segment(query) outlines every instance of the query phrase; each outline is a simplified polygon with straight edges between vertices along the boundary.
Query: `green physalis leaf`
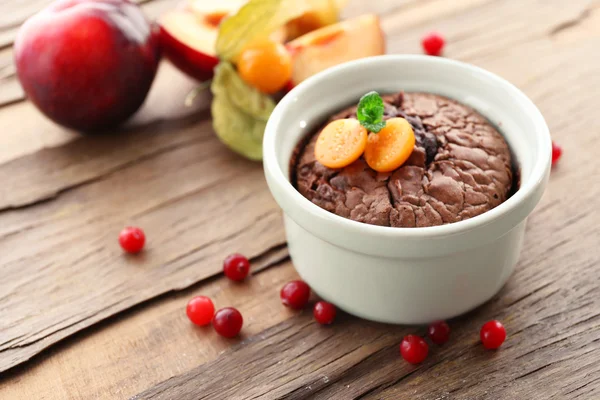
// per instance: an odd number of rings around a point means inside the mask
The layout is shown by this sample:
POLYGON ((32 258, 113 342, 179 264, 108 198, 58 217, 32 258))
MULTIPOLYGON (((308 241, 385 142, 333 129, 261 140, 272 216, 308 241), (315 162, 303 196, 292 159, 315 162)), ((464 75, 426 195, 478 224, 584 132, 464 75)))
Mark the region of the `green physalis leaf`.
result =
POLYGON ((377 133, 385 127, 386 123, 383 119, 384 111, 385 110, 383 100, 377 92, 373 91, 366 94, 360 99, 357 110, 357 118, 362 126, 372 132, 377 133))
POLYGON ((262 160, 262 140, 267 121, 275 106, 274 100, 245 83, 239 76, 231 63, 222 62, 215 68, 215 75, 210 89, 214 95, 211 107, 214 129, 221 141, 238 153, 252 160, 262 160))

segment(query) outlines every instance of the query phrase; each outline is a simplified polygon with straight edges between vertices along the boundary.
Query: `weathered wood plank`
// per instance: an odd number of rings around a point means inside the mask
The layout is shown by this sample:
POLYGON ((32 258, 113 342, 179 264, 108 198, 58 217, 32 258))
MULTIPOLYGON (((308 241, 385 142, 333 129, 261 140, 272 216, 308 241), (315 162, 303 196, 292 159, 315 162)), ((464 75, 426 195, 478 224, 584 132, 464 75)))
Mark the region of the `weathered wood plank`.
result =
MULTIPOLYGON (((159 69, 157 77, 145 102, 140 109, 119 131, 132 131, 143 132, 146 127, 152 124, 159 125, 161 131, 165 132, 171 129, 176 129, 180 119, 208 109, 209 101, 209 93, 199 96, 191 106, 185 107, 184 102, 185 96, 198 84, 182 74, 167 62, 163 62, 159 69), (168 128, 168 122, 174 119, 173 128, 168 128)), ((19 102, 6 107, 0 107, 0 120, 2 124, 3 131, 0 137, 0 164, 31 154, 46 148, 57 147, 82 137, 78 134, 56 125, 46 118, 29 102, 19 102)), ((0 198, 8 196, 20 196, 15 192, 10 191, 6 186, 0 192, 0 198)), ((55 189, 60 191, 61 184, 55 180, 56 185, 55 189)), ((30 175, 35 175, 33 166, 30 175)), ((44 173, 48 170, 42 166, 44 173)), ((8 204, 4 204, 1 208, 5 208, 8 204)), ((117 132, 112 135, 122 135, 117 132)), ((208 113, 203 115, 208 118, 208 113)), ((110 140, 110 134, 106 140, 110 140)), ((23 167, 27 169, 27 163, 23 167)), ((72 178, 62 177, 68 180, 72 178)), ((44 183, 47 187, 49 182, 44 183)))
MULTIPOLYGON (((0 246, 5 283, 0 293, 0 311, 3 316, 3 329, 0 335, 0 371, 24 360, 50 344, 108 316, 167 291, 186 287, 219 271, 223 255, 235 249, 254 257, 285 242, 278 210, 265 188, 261 166, 241 159, 227 150, 212 134, 208 123, 171 133, 181 139, 166 152, 159 151, 109 171, 106 175, 62 194, 59 201, 44 202, 25 208, 4 211, 1 215, 0 246), (114 239, 123 225, 130 223, 144 227, 150 239, 148 251, 139 258, 124 257, 114 239), (35 247, 19 246, 24 236, 36 243, 35 247), (78 251, 67 251, 74 246, 78 251)), ((86 146, 97 146, 94 141, 82 140, 76 150, 86 154, 86 146)), ((72 146, 53 149, 56 154, 71 150, 72 146)))
MULTIPOLYGON (((132 261, 124 259, 111 259, 117 254, 113 236, 108 246, 97 242, 88 247, 79 240, 80 252, 71 252, 74 258, 66 257, 52 246, 64 247, 59 238, 68 226, 78 226, 82 220, 103 224, 112 218, 121 219, 121 224, 165 214, 165 209, 176 211, 177 216, 168 217, 179 229, 197 221, 192 235, 203 235, 204 239, 187 239, 189 245, 179 246, 173 238, 171 254, 166 253, 150 262, 154 267, 164 264, 172 265, 161 272, 166 274, 169 269, 189 269, 196 278, 168 276, 181 281, 172 287, 164 280, 163 291, 184 287, 219 271, 219 261, 211 262, 213 249, 232 241, 244 229, 244 218, 261 219, 251 230, 258 229, 249 239, 266 228, 273 236, 262 234, 250 244, 249 254, 257 255, 283 242, 281 229, 274 204, 265 191, 260 165, 246 162, 229 152, 215 137, 208 121, 198 125, 203 116, 184 117, 207 105, 206 99, 200 99, 193 108, 186 109, 182 105, 184 96, 193 86, 192 82, 178 74, 179 81, 165 74, 157 83, 156 97, 151 95, 145 107, 118 140, 111 136, 81 138, 64 146, 51 148, 4 164, 0 169, 5 184, 0 191, 1 208, 14 210, 0 215, 2 230, 0 242, 4 273, 11 282, 1 288, 3 313, 12 308, 15 318, 4 316, 1 346, 0 369, 5 369, 88 324, 71 315, 61 315, 60 307, 52 306, 43 298, 57 288, 45 287, 44 276, 59 286, 74 278, 65 269, 65 264, 77 269, 88 268, 88 273, 95 274, 85 264, 97 265, 102 276, 111 280, 108 271, 132 261), (244 213, 245 217, 239 217, 230 211, 228 224, 231 233, 220 237, 203 211, 188 219, 182 206, 192 201, 197 209, 208 198, 225 208, 237 202, 241 209, 248 207, 258 213, 244 213), (38 300, 20 305, 28 310, 19 317, 11 305, 16 292, 27 294, 23 287, 36 283, 46 288, 39 292, 38 300), (39 247, 37 253, 23 248, 19 251, 12 251, 10 242, 25 235, 32 236, 59 235, 39 247), (205 264, 212 272, 193 266, 190 260, 197 249, 209 255, 205 264), (28 273, 41 279, 31 281, 24 275, 16 279, 21 263, 29 264, 28 273), (222 179, 235 186, 208 194, 205 189, 219 186, 222 179), (42 203, 60 192, 71 199, 64 202, 42 203), (23 321, 29 318, 37 319, 39 331, 33 332, 23 321), (79 189, 83 184, 89 184, 84 191, 91 190, 87 195, 67 193, 69 189, 79 189), (54 325, 56 337, 45 331, 44 318, 48 325, 54 325), (152 189, 147 198, 138 191, 142 185, 152 189), (40 318, 37 314, 48 305, 54 310, 40 318), (115 204, 129 203, 134 207, 114 210, 115 204), (109 201, 104 192, 109 192, 117 196, 109 201), (113 267, 103 268, 102 262, 109 262, 113 267), (41 262, 44 251, 51 254, 41 262), (28 332, 25 337, 13 329, 28 332), (261 194, 250 195, 260 187, 261 194), (171 166, 160 167, 164 161, 171 166), (237 175, 236 169, 246 171, 237 175), (130 186, 127 179, 137 183, 130 186), (118 186, 128 187, 123 192, 118 186), (228 201, 219 196, 230 196, 228 201), (170 118, 170 123, 160 122, 170 118)), ((101 298, 96 298, 99 309, 93 306, 86 311, 97 321, 128 306, 117 301, 109 305, 101 298)), ((72 136, 44 120, 27 103, 23 103, 23 117, 31 115, 41 118, 37 121, 57 130, 57 142, 70 140, 72 136)), ((63 306, 75 293, 66 286, 62 296, 53 294, 52 298, 63 306)), ((153 297, 147 286, 138 299, 153 297)), ((112 290, 119 290, 120 283, 115 280, 112 290)), ((110 230, 115 234, 121 228, 114 225, 110 230)), ((89 284, 98 283, 90 276, 89 284)), ((104 296, 113 297, 108 289, 104 296)), ((112 279, 123 279, 117 273, 112 279)), ((204 204, 206 210, 211 210, 212 206, 204 204)), ((85 292, 84 286, 75 285, 85 292)))
POLYGON ((280 286, 297 276, 289 260, 258 273, 260 266, 279 262, 286 254, 287 249, 283 248, 253 262, 253 275, 242 284, 233 283, 225 279, 212 279, 188 289, 153 300, 146 305, 129 310, 78 335, 52 348, 45 354, 29 363, 4 373, 5 379, 0 382, 0 398, 14 400, 38 398, 49 399, 76 399, 127 398, 169 377, 181 374, 203 362, 213 360, 230 347, 243 340, 248 340, 265 329, 291 317, 296 314, 282 306, 276 292, 280 286), (241 338, 229 340, 221 338, 209 327, 197 327, 191 324, 184 313, 187 300, 196 295, 211 296, 216 307, 235 306, 242 312, 245 319, 241 338), (102 353, 89 358, 90 353, 80 351, 82 345, 90 349, 103 349, 102 353), (120 363, 118 373, 106 373, 108 367, 120 363), (82 377, 80 371, 86 371, 90 376, 82 377), (93 334, 99 330, 108 334, 104 335, 93 334))
POLYGON ((0 107, 12 104, 24 100, 24 93, 16 76, 16 69, 13 60, 12 48, 7 48, 0 51, 0 107))
MULTIPOLYGON (((209 111, 197 113, 200 108, 208 108, 208 96, 201 96, 193 107, 187 109, 183 105, 183 98, 193 86, 185 80, 177 87, 181 90, 162 91, 167 94, 159 95, 167 82, 172 83, 166 75, 176 72, 165 64, 170 73, 161 75, 161 80, 143 108, 129 124, 129 129, 122 130, 117 136, 110 134, 86 137, 71 142, 59 148, 47 148, 5 163, 0 168, 0 179, 4 184, 0 191, 0 210, 22 207, 52 198, 66 190, 103 177, 133 163, 200 141, 215 137, 208 121, 199 127, 200 122, 210 119, 209 111), (169 120, 169 124, 159 123, 163 119, 169 120), (166 100, 166 106, 161 106, 166 100)), ((28 103, 19 106, 18 111, 14 108, 0 112, 0 116, 20 111, 27 116, 35 112, 28 103)), ((50 126, 56 130, 58 141, 64 136, 67 141, 78 136, 68 135, 60 127, 50 126)))

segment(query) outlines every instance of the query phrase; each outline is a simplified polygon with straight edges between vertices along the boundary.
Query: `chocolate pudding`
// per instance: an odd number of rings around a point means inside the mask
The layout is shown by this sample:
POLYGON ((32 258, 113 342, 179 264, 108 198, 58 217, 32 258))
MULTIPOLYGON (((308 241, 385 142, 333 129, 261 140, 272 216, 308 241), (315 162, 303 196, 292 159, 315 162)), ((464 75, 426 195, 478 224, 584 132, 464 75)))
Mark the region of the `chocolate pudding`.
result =
MULTIPOLYGON (((410 123, 414 131, 416 143, 410 158, 396 170, 388 173, 380 173, 370 168, 362 157, 350 165, 341 169, 329 169, 315 159, 314 148, 320 129, 298 145, 292 160, 292 181, 300 193, 319 207, 343 217, 370 224, 395 227, 424 227, 441 225, 464 220, 481 214, 499 205, 510 196, 513 184, 512 160, 509 148, 503 137, 486 119, 473 109, 450 99, 438 95, 423 93, 400 93, 383 97, 385 106, 384 118, 403 117, 410 123)), ((344 118, 356 118, 356 107, 351 107, 332 116, 329 121, 344 118)))

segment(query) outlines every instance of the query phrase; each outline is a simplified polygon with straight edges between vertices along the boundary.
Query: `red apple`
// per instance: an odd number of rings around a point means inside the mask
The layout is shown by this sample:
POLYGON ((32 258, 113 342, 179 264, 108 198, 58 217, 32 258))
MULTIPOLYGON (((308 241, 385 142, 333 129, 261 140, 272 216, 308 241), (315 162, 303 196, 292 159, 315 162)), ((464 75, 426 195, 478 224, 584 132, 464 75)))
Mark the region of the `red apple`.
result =
POLYGON ((217 39, 219 18, 212 18, 215 14, 206 19, 200 17, 188 9, 176 9, 165 14, 160 20, 160 40, 165 57, 186 74, 201 81, 212 78, 214 68, 219 62, 215 50, 215 44, 217 39))
POLYGON ((127 0, 59 0, 27 20, 19 30, 14 47, 18 77, 29 99, 49 118, 66 127, 84 131, 97 131, 113 127, 130 117, 143 103, 155 76, 159 60, 158 39, 139 8, 127 0))
POLYGON ((359 17, 323 27, 299 37, 286 45, 292 56, 293 72, 290 86, 292 87, 309 77, 329 67, 349 61, 366 57, 380 55, 385 53, 385 38, 378 19, 377 15, 364 15, 359 17))

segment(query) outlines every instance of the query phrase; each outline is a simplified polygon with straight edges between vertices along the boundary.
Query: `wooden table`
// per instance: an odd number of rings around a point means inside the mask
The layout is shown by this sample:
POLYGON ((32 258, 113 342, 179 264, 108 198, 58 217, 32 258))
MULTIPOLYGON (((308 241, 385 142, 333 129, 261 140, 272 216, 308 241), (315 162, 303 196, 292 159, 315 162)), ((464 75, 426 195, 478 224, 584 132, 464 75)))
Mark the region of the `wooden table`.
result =
MULTIPOLYGON (((120 133, 107 137, 80 137, 49 122, 25 100, 14 74, 11 46, 18 24, 51 0, 7 0, 0 5, 0 287, 0 399, 92 399, 99 398, 178 399, 600 399, 600 215, 600 166, 597 117, 600 104, 600 1, 524 0, 405 0, 351 1, 345 13, 349 16, 371 11, 381 15, 390 53, 420 53, 419 37, 431 29, 442 31, 449 42, 444 56, 477 64, 513 82, 533 99, 546 117, 554 138, 566 151, 553 173, 543 200, 529 220, 526 241, 517 270, 501 293, 486 305, 452 322, 452 340, 444 347, 432 347, 428 360, 417 368, 407 364, 398 356, 398 343, 406 333, 424 334, 425 327, 386 326, 342 315, 332 327, 315 325, 310 311, 295 313, 281 306, 277 290, 296 275, 289 260, 279 210, 267 191, 260 164, 245 161, 228 151, 212 133, 206 97, 186 109, 182 98, 195 85, 165 62, 145 107, 120 133), (212 296, 218 306, 237 306, 246 318, 242 336, 239 340, 223 340, 210 329, 194 328, 183 313, 187 300, 197 294, 212 296), (232 284, 220 274, 223 256, 238 250, 252 258, 254 275, 246 284, 232 284), (115 241, 120 228, 130 223, 143 227, 149 238, 146 252, 137 257, 124 256, 115 241), (478 340, 479 327, 493 317, 504 321, 510 337, 499 352, 484 351, 478 340)), ((170 0, 139 0, 150 18, 174 6, 170 0)))

